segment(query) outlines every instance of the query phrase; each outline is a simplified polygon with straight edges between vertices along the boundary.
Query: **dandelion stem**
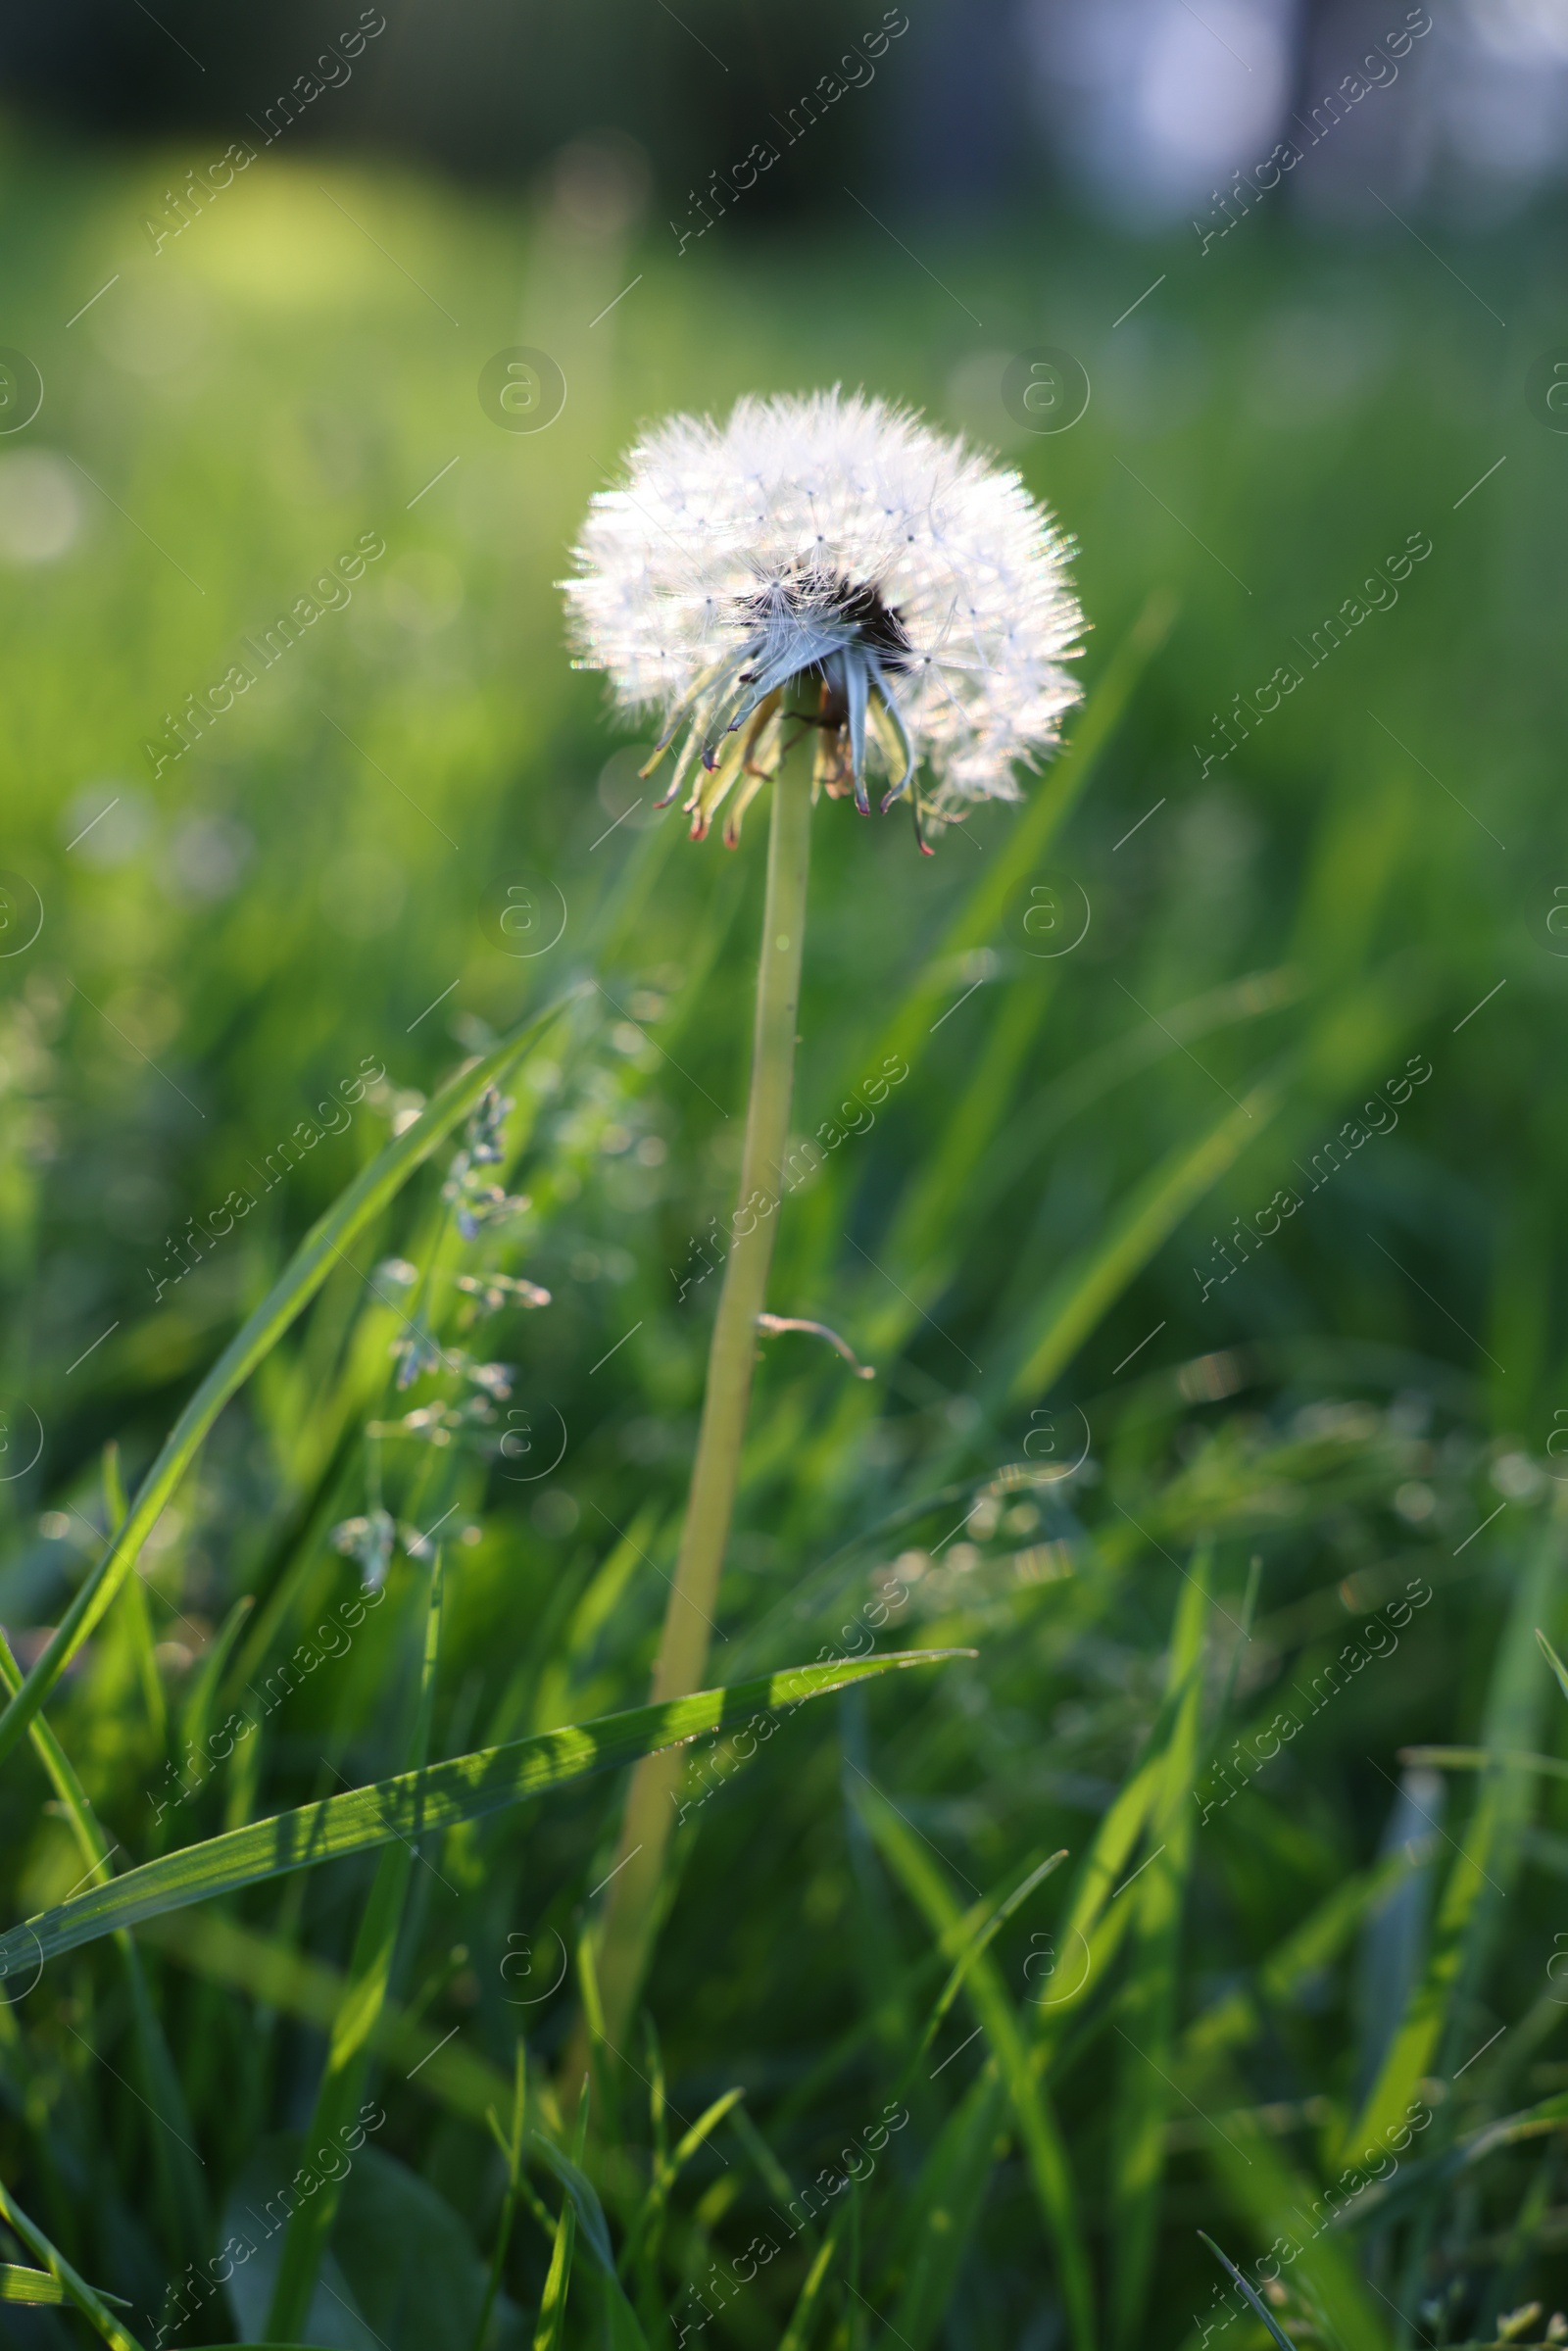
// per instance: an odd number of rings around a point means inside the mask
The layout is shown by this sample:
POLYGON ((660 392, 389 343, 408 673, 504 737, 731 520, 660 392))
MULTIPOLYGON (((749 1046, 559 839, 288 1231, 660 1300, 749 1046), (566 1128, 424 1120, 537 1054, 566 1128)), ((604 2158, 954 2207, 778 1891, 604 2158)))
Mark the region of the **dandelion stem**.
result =
MULTIPOLYGON (((811 747, 808 739, 784 758, 774 784, 756 1009, 754 1048, 737 1213, 711 1338, 705 1400, 680 1551, 653 1681, 654 1703, 687 1694, 703 1687, 719 1580, 730 1530, 758 1344, 757 1317, 764 1308, 788 1140, 809 855, 811 747)), ((632 1774, 613 1882, 603 1920, 598 1964, 606 2038, 619 2045, 636 2001, 652 1946, 666 1844, 675 1820, 674 1797, 686 1757, 677 1749, 643 1757, 632 1774)))

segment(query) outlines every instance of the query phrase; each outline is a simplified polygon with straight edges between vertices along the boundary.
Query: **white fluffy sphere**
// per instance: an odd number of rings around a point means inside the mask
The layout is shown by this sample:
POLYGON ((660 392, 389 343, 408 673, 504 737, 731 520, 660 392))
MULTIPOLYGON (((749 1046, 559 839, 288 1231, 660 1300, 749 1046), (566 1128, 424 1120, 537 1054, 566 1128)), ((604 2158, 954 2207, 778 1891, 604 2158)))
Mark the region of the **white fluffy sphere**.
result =
POLYGON ((713 805, 740 778, 742 807, 779 756, 782 688, 798 679, 817 686, 824 717, 817 777, 832 791, 854 790, 861 808, 867 716, 896 798, 923 761, 936 785, 928 808, 941 819, 983 798, 1019 798, 1012 768, 1049 751, 1080 690, 1067 670, 1084 624, 1065 570, 1071 547, 1017 475, 877 399, 832 391, 801 397, 741 398, 724 424, 683 414, 663 420, 630 451, 623 484, 597 494, 574 554, 577 574, 564 584, 579 665, 606 670, 622 709, 660 713, 671 735, 690 718, 693 745, 722 788, 701 780, 691 802, 703 831, 713 805))

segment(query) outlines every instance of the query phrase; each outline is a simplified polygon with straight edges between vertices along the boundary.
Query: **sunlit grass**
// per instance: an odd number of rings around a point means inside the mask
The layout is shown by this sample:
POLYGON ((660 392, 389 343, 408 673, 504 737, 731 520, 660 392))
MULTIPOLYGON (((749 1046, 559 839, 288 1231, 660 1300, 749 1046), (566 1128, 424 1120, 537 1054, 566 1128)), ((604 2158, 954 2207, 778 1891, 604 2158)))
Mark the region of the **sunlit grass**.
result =
MULTIPOLYGON (((908 1063, 874 1125, 790 1202, 772 1304, 839 1328, 878 1380, 785 1336, 767 1343, 712 1679, 827 1658, 976 1649, 693 1751, 648 2029, 596 2078, 580 2136, 577 2084, 558 2079, 623 1782, 612 1776, 428 1837, 404 1884, 384 1981, 366 1956, 374 1860, 350 1857, 11 1971, 0 2121, 6 2194, 140 2341, 213 2342, 266 2324, 278 2241, 247 2284, 173 2297, 300 2162, 331 2028, 364 2007, 365 2097, 382 2116, 354 2151, 307 2340, 470 2351, 514 2178, 492 2342, 523 2341, 564 2293, 565 2342, 1257 2349, 1200 2227, 1251 2276, 1291 2229, 1273 2312, 1295 2341, 1537 2340, 1564 2295, 1554 1882, 1565 1868, 1558 1782, 1514 1766, 1447 1771, 1446 1808, 1383 1854, 1408 1744, 1561 1754, 1563 1714, 1535 1641, 1562 1640, 1557 1406, 1556 677, 1542 661, 1557 557, 1552 437, 1497 416, 1442 279, 1404 246, 1237 245, 1218 267, 1099 243, 1056 222, 933 242, 931 262, 987 322, 980 333, 893 248, 573 245, 566 223, 409 182, 264 162, 157 255, 139 226, 170 174, 28 153, 8 335, 46 383, 38 425, 0 456, 9 725, 3 856, 40 894, 39 940, 0 971, 0 1256, 12 1433, 36 1414, 44 1448, 8 1509, 0 1612, 36 1675, 43 1629, 91 1592, 122 1498, 101 1448, 118 1437, 133 1510, 175 1421, 315 1219, 404 1136, 407 1184, 340 1247, 180 1465, 128 1582, 7 1762, 5 1927, 169 1856, 393 1778, 413 1729, 437 1540, 446 1570, 429 1753, 438 1766, 640 1707, 679 1531, 712 1282, 676 1303, 708 1223, 733 1193, 761 833, 734 857, 646 828, 593 682, 562 647, 564 546, 636 418, 677 404, 721 406, 739 388, 863 381, 985 435, 1007 431, 984 353, 1047 338, 1077 348, 1096 385, 1083 424, 1013 454, 1083 543, 1079 578, 1096 632, 1077 750, 1036 786, 1030 813, 986 812, 928 867, 903 826, 817 811, 797 1124, 804 1135, 890 1050, 908 1063), (589 983, 507 1081, 509 1183, 531 1206, 464 1243, 414 1122, 462 1061, 589 983), (1279 713, 1203 780, 1212 720, 1416 528, 1434 554, 1279 713), (363 531, 388 550, 232 710, 156 776, 141 747, 363 531), (537 343, 568 383, 558 422, 506 434, 475 391, 490 354, 537 343), (1303 1170, 1374 1088, 1416 1053, 1431 1062, 1393 1129, 1313 1191, 1303 1170), (512 959, 494 927, 512 880, 562 893, 560 944, 512 959), (1030 887, 1081 888, 1094 910, 1082 945, 1031 960, 1030 887), (389 1352, 415 1326, 511 1390, 428 1372, 403 1391, 389 1352), (357 1069, 385 1066, 270 1187, 280 1145, 357 1069), (456 1277, 495 1270, 543 1285, 549 1307, 481 1310, 456 1277), (1285 1185, 1302 1211, 1244 1259, 1233 1238, 1285 1185), (1328 2183, 1369 2175, 1332 2229, 1301 2234, 1328 2183), (1315 1692, 1298 1738, 1260 1754, 1291 1690, 1315 1692), (1169 305, 1109 327, 1166 259, 1169 305), (1334 1664, 1380 1609, 1398 1647, 1334 1664), (385 1511, 384 1605, 357 1596, 385 1511)), ((1511 317, 1544 316, 1549 279, 1519 239, 1511 317)), ((30 2346, 87 2323, 42 2308, 0 2325, 30 2346)))

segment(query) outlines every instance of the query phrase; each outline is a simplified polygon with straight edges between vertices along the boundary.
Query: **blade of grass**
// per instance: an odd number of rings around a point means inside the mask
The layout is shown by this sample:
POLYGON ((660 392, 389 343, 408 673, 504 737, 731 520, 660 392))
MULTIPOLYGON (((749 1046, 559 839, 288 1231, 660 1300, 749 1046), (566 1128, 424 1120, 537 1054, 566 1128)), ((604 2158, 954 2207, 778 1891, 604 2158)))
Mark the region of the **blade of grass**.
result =
MULTIPOLYGON (((1066 1992, 1037 2004, 1035 2068, 1042 2073, 1048 2064, 1054 2044, 1097 1978, 1102 1982, 1132 1914, 1129 1906, 1111 1906, 1125 1886, 1127 1866, 1158 1795, 1167 1746, 1200 1664, 1198 1650, 1173 1650, 1164 1695, 1142 1757, 1104 1814, 1078 1878, 1060 1935, 1063 1947, 1082 1946, 1083 1976, 1066 1992)), ((1066 1963, 1076 1972, 1076 1957, 1066 1963)))
MULTIPOLYGON (((1441 1896, 1428 1967, 1415 1987, 1378 2077, 1344 2141, 1345 2160, 1354 2161, 1363 2149, 1376 2146, 1390 2127, 1399 2124, 1422 2077, 1433 2069, 1442 2041, 1464 2028, 1463 2002, 1468 1987, 1475 1984, 1508 1880, 1518 1872, 1520 1835, 1532 1801, 1528 1776, 1504 1763, 1487 1774, 1441 1896)), ((1482 1744, 1502 1753, 1530 1750, 1539 1737, 1544 1691, 1537 1661, 1535 1629, 1560 1570, 1563 1541, 1562 1528, 1549 1523, 1539 1535, 1529 1566, 1518 1582, 1493 1666, 1482 1744)))
MULTIPOLYGON (((1414 1985, 1400 2024, 1349 2148, 1384 2120, 1405 2082, 1413 2086, 1441 2049, 1437 2069, 1452 2078, 1479 1997, 1482 1972, 1496 1935, 1501 1902, 1516 1886, 1523 1859, 1523 1837, 1535 1805, 1533 1775, 1503 1764, 1484 1775, 1465 1836, 1445 1886, 1425 1978, 1414 1985)), ((1549 1519, 1538 1532, 1527 1571, 1518 1578, 1491 1671, 1481 1744, 1501 1752, 1528 1751, 1540 1745, 1547 1696, 1530 1641, 1539 1620, 1547 1615, 1562 1565, 1563 1538, 1561 1526, 1549 1519)), ((1420 2207, 1404 2246, 1403 2292, 1407 2303, 1418 2296, 1441 2208, 1431 2202, 1420 2207)), ((1447 2137, 1453 2124, 1449 2112, 1439 2121, 1439 2137, 1447 2137)))
POLYGON ((1227 2185, 1234 2205, 1249 2217, 1261 2240, 1275 2250, 1281 2237, 1294 2244, 1293 2281, 1311 2311, 1320 2333, 1340 2351, 1388 2351, 1388 2335, 1345 2238, 1306 2219, 1313 2191, 1291 2170, 1250 2113, 1232 2110, 1226 2118, 1238 2136, 1213 2132, 1204 2145, 1209 2162, 1227 2185))
MULTIPOLYGON (((1195 1142, 1178 1144, 1112 1212, 1101 1234, 1074 1256, 1054 1279, 1022 1333, 1004 1322, 988 1345, 999 1353, 1021 1361, 1010 1382, 1013 1400, 1039 1396, 1049 1389, 1116 1298, 1190 1210, 1227 1174, 1250 1144, 1262 1140, 1291 1100, 1291 1134, 1321 1106, 1349 1093, 1406 1030, 1413 1016, 1409 988, 1398 976, 1363 982, 1324 1002, 1304 1034, 1225 1116, 1195 1142)), ((1027 1255, 1013 1286, 1032 1296, 1027 1255)), ((1271 1154, 1278 1161, 1289 1148, 1290 1136, 1272 1138, 1271 1154)))
POLYGON ((587 1932, 578 1935, 576 1950, 577 1971, 581 2009, 581 2035, 569 2045, 562 2073, 561 2091, 567 2094, 579 2048, 586 2062, 581 2080, 585 2095, 591 2083, 601 2096, 604 2132, 612 2142, 618 2142, 622 2135, 618 2089, 614 2077, 613 2054, 606 2037, 604 2013, 594 1950, 587 1932))
POLYGON ((1397 1759, 1404 1764, 1459 1772, 1483 1771, 1499 1767, 1568 1780, 1568 1762, 1547 1755, 1478 1747, 1419 1746, 1400 1748, 1397 1759))
POLYGON ((766 1708, 786 1708, 885 1672, 941 1662, 973 1651, 925 1650, 784 1671, 656 1706, 640 1708, 467 1755, 327 1798, 165 1856, 126 1874, 106 1888, 90 1890, 0 1935, 0 1980, 140 1920, 276 1876, 476 1818, 563 1785, 741 1722, 766 1708))
MULTIPOLYGON (((138 1575, 126 1583, 126 1632, 152 1733, 160 1752, 166 1747, 168 1737, 168 1711, 155 1652, 149 1603, 145 1585, 138 1575)), ((106 1530, 111 1543, 121 1530, 128 1510, 120 1462, 118 1444, 112 1441, 104 1447, 103 1476, 106 1530)))
POLYGON ((841 2205, 808 2270, 785 2331, 779 2342, 778 2351, 806 2351, 825 2290, 832 2262, 847 2219, 848 2207, 841 2205))
POLYGON ((576 2212, 572 2197, 564 2195, 534 2337, 534 2351, 560 2351, 563 2344, 567 2294, 572 2264, 576 2212))
POLYGON ((1199 2065, 1221 2053, 1240 2049, 1254 2040, 1266 2028, 1265 2009, 1287 2007, 1302 1981, 1324 1969, 1343 1949, 1369 1905, 1389 1892, 1423 1863, 1419 1849, 1406 1847, 1389 1855, 1384 1861, 1337 1886, 1255 1968, 1252 1986, 1235 1985, 1204 2009, 1185 2028, 1180 2046, 1183 2057, 1199 2065))
POLYGON ((1553 1672, 1564 1696, 1568 1699, 1568 1670, 1544 1632, 1538 1627, 1536 1631, 1536 1638, 1553 1672))
MULTIPOLYGON (((175 1911, 141 1922, 135 1933, 206 1982, 240 1991, 264 2006, 328 2033, 343 1999, 347 1981, 342 1971, 218 1913, 175 1911)), ((487 2060, 453 2042, 443 2047, 441 2034, 412 2019, 389 1998, 371 2037, 373 2050, 398 2066, 417 2090, 478 2124, 508 2092, 508 2082, 487 2060)))
MULTIPOLYGON (((136 1946, 122 1929, 113 1936, 125 1976, 147 2104, 159 2128, 153 2135, 153 2161, 171 2243, 202 2256, 212 2231, 209 2201, 196 2147, 196 2132, 136 1946)), ((108 1837, 51 1726, 40 1717, 30 1725, 30 1737, 90 1875, 109 1878, 117 1846, 108 1837)), ((4 1635, 0 1631, 0 1685, 10 1694, 22 1686, 22 1672, 4 1635)))
POLYGON ((74 2304, 113 2351, 142 2351, 136 2337, 116 2319, 102 2299, 17 2203, 4 2185, 0 2183, 0 2216, 61 2285, 63 2297, 74 2304))
POLYGON ((899 1268, 901 1292, 885 1298, 886 1284, 876 1284, 877 1304, 864 1343, 869 1353, 879 1356, 903 1340, 924 1307, 942 1293, 952 1277, 955 1257, 976 1230, 970 1213, 955 1222, 955 1202, 972 1203, 975 1173, 988 1162, 997 1132, 1012 1102, 1017 1075, 1047 1016, 1054 992, 1054 979, 1043 985, 1033 978, 1012 982, 991 1017, 970 1077, 939 1134, 928 1141, 878 1255, 899 1268))
MULTIPOLYGON (((983 1946, 967 1953, 962 1983, 978 2024, 984 2029, 1013 2109, 1036 2195, 1056 2251, 1060 2290, 1073 2339, 1081 2351, 1091 2351, 1095 2341, 1093 2287, 1087 2249, 1067 2157, 1048 2097, 1031 2069, 1025 2037, 995 1963, 983 1946)), ((945 1937, 958 1934, 963 1915, 942 1872, 892 1803, 868 1783, 861 1786, 856 1800, 879 1848, 929 1925, 945 1937)))
POLYGON ((191 1679, 191 1687, 180 1716, 180 1736, 190 1749, 200 1753, 205 1749, 221 1678, 235 1643, 254 1607, 254 1597, 249 1593, 238 1596, 205 1652, 191 1679))
POLYGON ((1296 2347, 1282 2330, 1249 2281, 1237 2267, 1206 2232, 1200 2229, 1197 2233, 1223 2267, 1282 2351, 1296 2351, 1296 2347))
MULTIPOLYGON (((350 1961, 344 1995, 333 2021, 324 2068, 306 2140, 311 2145, 333 2144, 341 2127, 355 2121, 370 2059, 372 2037, 382 2016, 415 1857, 414 1842, 400 1837, 381 1853, 350 1961)), ((297 2336, 306 2325, 318 2269, 341 2198, 341 2180, 329 2177, 318 2193, 298 2203, 292 2212, 279 2258, 266 2331, 272 2340, 297 2336)), ((420 1684, 406 1756, 405 1775, 422 1771, 428 1752, 441 1627, 443 1575, 439 1549, 431 1573, 420 1684)))
POLYGON ((572 2155, 568 2156, 538 2131, 529 2137, 532 2149, 555 2172, 576 2213, 577 2222, 600 2274, 612 2343, 628 2351, 648 2351, 647 2338, 620 2282, 602 2202, 582 2167, 589 2089, 585 2079, 572 2155))
MULTIPOLYGON (((1012 896, 1036 868, 1084 791, 1148 664, 1160 648, 1176 618, 1176 606, 1166 594, 1156 591, 1111 658, 1074 724, 1072 734, 1029 799, 995 861, 987 864, 879 1041, 882 1053, 902 1056, 914 1065, 927 1040, 932 1018, 950 990, 953 959, 993 941, 1012 896)), ((876 1047, 867 1058, 879 1058, 876 1047)))
POLYGON ((942 2128, 909 2191, 901 2194, 901 2225, 888 2276, 876 2297, 884 2302, 894 2289, 899 2297, 884 2341, 925 2351, 941 2328, 980 2221, 997 2160, 1008 2101, 995 2059, 988 2057, 975 2081, 942 2128))
POLYGON ((233 1339, 185 1405, 142 1484, 122 1527, 82 1582, 49 1642, 0 1716, 0 1759, 14 1747, 132 1570, 148 1536, 225 1404, 303 1311, 353 1242, 370 1225, 481 1097, 590 985, 582 981, 453 1077, 403 1134, 391 1140, 308 1234, 278 1280, 233 1339))
POLYGON ((1181 1143, 1111 1213, 1094 1242, 1070 1259, 1012 1345, 1022 1359, 1010 1380, 1010 1395, 1015 1401, 1046 1394, 1110 1306, 1185 1216, 1265 1130, 1286 1100, 1282 1081, 1273 1077, 1258 1084, 1196 1143, 1181 1143))
MULTIPOLYGON (((1001 1898, 995 1890, 981 1897, 964 1916, 956 1942, 960 1952, 939 1996, 944 2016, 962 1980, 963 1958, 970 1937, 998 1931, 1044 1876, 1051 1874, 1064 1853, 1025 1865, 1025 1875, 1013 1892, 1001 1898)), ((810 2108, 822 2089, 831 2082, 876 2034, 876 2017, 864 2017, 835 2040, 793 2086, 773 2114, 776 2123, 787 2122, 810 2108)), ((900 1970, 900 2008, 906 1993, 910 1999, 926 1990, 948 1951, 941 1939, 900 1970)), ((774 2162, 742 2109, 735 2116, 735 2128, 760 2158, 774 2162)), ((774 2179, 769 2180, 770 2192, 787 2204, 791 2189, 774 2179)), ((922 2051, 917 2050, 905 2071, 908 2075, 922 2051)), ((931 2035, 941 2021, 940 2015, 927 2026, 931 2035)))
POLYGON ((1306 976, 1298 967, 1282 966, 1257 971, 1161 1010, 1159 1023, 1139 1024, 1068 1065, 1036 1094, 1017 1106, 971 1182, 965 1204, 969 1216, 983 1215, 991 1203, 1029 1171, 1071 1121, 1114 1090, 1210 1034, 1268 1016, 1298 1002, 1307 990, 1306 976))
MULTIPOLYGON (((482 2351, 501 2283, 506 2256, 521 2189, 521 2174, 526 2114, 526 2063, 524 2042, 519 2034, 516 2047, 511 2133, 503 2142, 508 2166, 507 2185, 498 2221, 496 2241, 487 2277, 485 2295, 472 2340, 471 2351, 482 2351)), ((492 2108, 488 2119, 499 2140, 501 2136, 492 2108)))
POLYGON ((705 2110, 673 2149, 655 2161, 648 2189, 632 2224, 616 2267, 618 2275, 628 2275, 635 2266, 645 2241, 657 2238, 669 2192, 684 2168, 716 2128, 746 2094, 739 2085, 721 2094, 705 2110))
POLYGON ((895 2096, 901 2098, 934 2041, 941 2025, 969 1975, 970 1969, 1033 1891, 1068 1858, 1065 1847, 1029 1868, 1019 1884, 987 1913, 984 1904, 974 1905, 941 1940, 944 1947, 956 1939, 959 1944, 958 1954, 931 2011, 924 2031, 896 2087, 895 2096))
POLYGON ((1487 2123, 1464 2135, 1451 2146, 1405 2164, 1385 2182, 1373 2182, 1356 2201, 1364 2208, 1367 2218, 1381 2224, 1431 2204, 1452 2182, 1497 2152, 1568 2129, 1568 2093, 1558 2092, 1530 2107, 1487 2123))
POLYGON ((57 2304, 65 2301, 64 2286, 51 2273, 6 2264, 0 2266, 0 2301, 39 2304, 57 2304))
MULTIPOLYGON (((0 2302, 6 2301, 32 2305, 62 2304, 67 2297, 60 2280, 49 2272, 8 2264, 0 2264, 0 2302)), ((124 2299, 95 2288, 104 2303, 122 2308, 131 2307, 124 2299)))
MULTIPOLYGON (((1163 2185, 1182 1917, 1197 1823, 1193 1794, 1200 1757, 1201 1678, 1186 1673, 1182 1702, 1165 1754, 1149 1835, 1157 1841, 1137 1882, 1137 1915, 1118 2030, 1125 2044, 1111 2125, 1110 2229, 1116 2248, 1111 2294, 1111 2341, 1124 2351, 1142 2334, 1163 2185)), ((1171 1659, 1200 1654, 1208 1628, 1211 1552, 1197 1552, 1178 1603, 1171 1659)))

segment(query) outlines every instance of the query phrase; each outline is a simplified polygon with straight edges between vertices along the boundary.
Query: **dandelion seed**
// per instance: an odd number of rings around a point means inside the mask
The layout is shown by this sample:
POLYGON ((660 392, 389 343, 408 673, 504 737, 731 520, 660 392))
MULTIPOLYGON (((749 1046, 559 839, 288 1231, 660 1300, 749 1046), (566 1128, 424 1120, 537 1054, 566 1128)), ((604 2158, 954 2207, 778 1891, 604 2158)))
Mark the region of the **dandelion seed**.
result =
POLYGON ((1013 473, 876 399, 834 391, 803 397, 742 398, 723 426, 688 415, 667 418, 631 452, 624 484, 598 494, 575 552, 577 575, 564 584, 579 666, 604 669, 623 710, 663 718, 657 762, 684 732, 662 806, 694 775, 686 807, 699 839, 733 793, 724 838, 733 846, 746 808, 805 727, 817 728, 812 793, 848 796, 867 814, 866 758, 873 747, 888 778, 882 808, 910 792, 916 813, 951 822, 977 800, 1020 798, 1012 768, 1049 751, 1080 691, 1066 669, 1084 623, 1065 572, 1070 545, 1013 473), (923 762, 934 784, 921 801, 914 774, 923 762))

